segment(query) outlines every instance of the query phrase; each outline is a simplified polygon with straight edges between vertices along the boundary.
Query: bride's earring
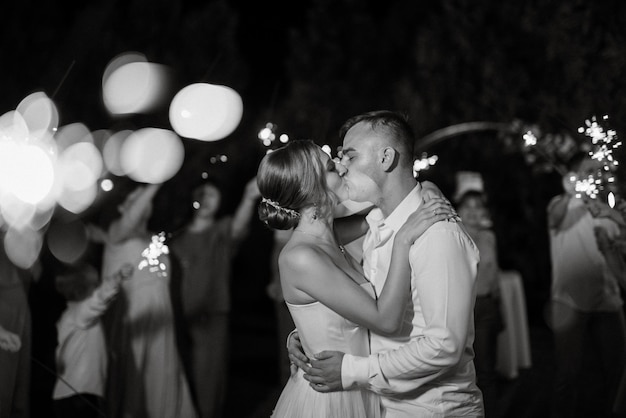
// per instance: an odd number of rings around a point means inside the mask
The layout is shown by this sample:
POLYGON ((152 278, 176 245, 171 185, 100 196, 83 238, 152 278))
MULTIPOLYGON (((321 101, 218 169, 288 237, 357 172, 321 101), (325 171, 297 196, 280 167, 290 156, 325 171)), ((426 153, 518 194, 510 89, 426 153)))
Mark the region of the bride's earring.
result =
POLYGON ((314 211, 313 216, 312 216, 314 220, 317 220, 319 215, 319 209, 317 205, 318 204, 314 204, 314 211))

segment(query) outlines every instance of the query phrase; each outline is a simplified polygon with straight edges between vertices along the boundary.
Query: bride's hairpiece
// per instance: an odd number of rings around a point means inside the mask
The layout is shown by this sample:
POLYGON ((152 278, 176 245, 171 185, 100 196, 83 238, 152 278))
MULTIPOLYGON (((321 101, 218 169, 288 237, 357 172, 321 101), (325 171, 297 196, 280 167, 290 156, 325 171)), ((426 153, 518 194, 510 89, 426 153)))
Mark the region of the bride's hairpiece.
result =
POLYGON ((300 215, 298 212, 292 209, 286 208, 282 206, 277 202, 267 198, 263 197, 262 202, 267 204, 271 206, 275 209, 279 211, 283 211, 292 216, 299 217, 300 215))

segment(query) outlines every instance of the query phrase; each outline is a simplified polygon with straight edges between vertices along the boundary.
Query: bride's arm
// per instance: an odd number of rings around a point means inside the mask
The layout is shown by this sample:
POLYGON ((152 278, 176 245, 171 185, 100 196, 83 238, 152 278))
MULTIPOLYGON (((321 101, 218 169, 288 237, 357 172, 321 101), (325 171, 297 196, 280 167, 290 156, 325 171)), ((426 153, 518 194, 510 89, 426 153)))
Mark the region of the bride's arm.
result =
POLYGON ((378 299, 374 299, 342 270, 321 250, 311 246, 299 245, 282 254, 279 261, 283 286, 291 287, 308 295, 349 320, 381 334, 392 334, 400 327, 410 288, 409 250, 414 241, 435 222, 447 219, 453 214, 449 205, 441 199, 434 199, 422 205, 409 219, 405 225, 398 231, 394 240, 392 257, 386 283, 378 299))

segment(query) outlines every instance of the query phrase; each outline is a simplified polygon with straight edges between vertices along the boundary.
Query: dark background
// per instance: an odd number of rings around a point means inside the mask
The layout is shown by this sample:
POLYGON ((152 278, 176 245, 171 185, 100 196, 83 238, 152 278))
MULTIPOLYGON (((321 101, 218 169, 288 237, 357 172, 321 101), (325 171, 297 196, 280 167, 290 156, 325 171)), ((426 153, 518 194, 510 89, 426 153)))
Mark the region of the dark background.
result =
MULTIPOLYGON (((626 3, 618 0, 527 1, 505 2, 494 0, 391 1, 317 0, 287 2, 130 0, 106 1, 18 1, 2 5, 0 60, 0 113, 14 109, 25 95, 42 90, 54 99, 60 111, 61 125, 83 121, 91 130, 154 127, 170 128, 166 106, 149 114, 111 117, 102 104, 101 77, 108 62, 120 53, 137 50, 153 62, 167 65, 175 73, 172 93, 193 82, 229 85, 241 94, 245 108, 241 124, 228 138, 211 144, 185 139, 186 161, 180 172, 160 189, 151 225, 154 230, 175 231, 187 214, 189 190, 204 170, 216 177, 224 193, 224 212, 233 210, 265 151, 256 134, 269 120, 293 138, 310 138, 321 144, 339 145, 337 131, 343 121, 354 114, 376 109, 392 109, 407 113, 418 138, 450 125, 473 121, 509 123, 517 119, 539 126, 543 132, 566 133, 582 140, 576 131, 590 116, 608 114, 617 134, 624 131, 626 104, 624 69, 626 61, 626 3), (210 157, 223 153, 229 158, 226 164, 210 164, 210 157)), ((483 131, 451 137, 423 150, 439 156, 437 164, 419 177, 436 182, 449 197, 454 191, 456 170, 472 170, 482 173, 493 213, 501 267, 522 272, 531 323, 543 327, 543 307, 549 294, 550 268, 545 215, 546 202, 560 191, 560 176, 537 163, 529 164, 519 145, 522 138, 483 131)), ((232 363, 235 378, 263 374, 271 385, 277 381, 275 346, 258 351, 258 344, 273 344, 275 329, 271 302, 264 291, 269 279, 270 233, 254 218, 251 235, 237 257, 232 285, 234 354, 247 353, 232 363)), ((54 331, 52 311, 57 312, 47 274, 31 291, 36 346, 44 347, 54 331)), ((105 220, 121 193, 112 192, 82 216, 96 222, 105 220)), ((49 363, 50 350, 38 349, 32 354, 49 363)), ((45 399, 46 373, 34 393, 45 399)), ((126 190, 124 179, 117 179, 119 192, 126 190)))

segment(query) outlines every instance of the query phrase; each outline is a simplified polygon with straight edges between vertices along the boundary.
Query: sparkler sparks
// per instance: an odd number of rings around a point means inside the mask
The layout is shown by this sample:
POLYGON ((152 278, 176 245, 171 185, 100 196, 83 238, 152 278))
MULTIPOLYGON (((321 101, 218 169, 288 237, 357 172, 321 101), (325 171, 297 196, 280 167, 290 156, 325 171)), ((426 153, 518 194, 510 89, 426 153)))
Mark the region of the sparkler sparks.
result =
MULTIPOLYGON (((589 137, 594 147, 590 152, 590 156, 603 164, 603 169, 608 172, 613 170, 619 165, 618 160, 614 158, 613 151, 623 144, 619 141, 615 130, 609 129, 605 130, 603 126, 597 122, 596 117, 594 116, 589 120, 585 120, 586 127, 580 127, 577 131, 589 137)), ((608 116, 604 115, 602 119, 607 122, 608 116)))
MULTIPOLYGON (((593 160, 597 160, 601 165, 596 172, 583 179, 576 180, 576 187, 577 197, 579 197, 584 193, 594 200, 602 189, 603 191, 607 183, 613 183, 615 179, 613 175, 619 164, 613 153, 618 148, 622 145, 615 130, 611 129, 605 129, 594 115, 591 119, 585 120, 585 127, 579 127, 578 132, 589 138, 591 142, 591 149, 588 154, 593 160)), ((601 120, 606 123, 608 116, 604 115, 601 120)))
POLYGON ((145 257, 138 265, 139 271, 147 267, 150 272, 156 272, 158 276, 167 277, 166 264, 162 262, 158 258, 163 254, 169 254, 169 249, 165 242, 165 233, 161 231, 158 235, 152 235, 151 242, 147 248, 142 251, 142 257, 145 257))

